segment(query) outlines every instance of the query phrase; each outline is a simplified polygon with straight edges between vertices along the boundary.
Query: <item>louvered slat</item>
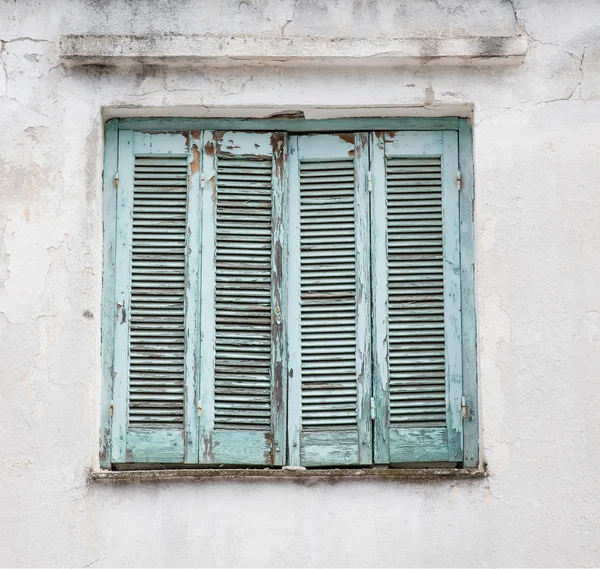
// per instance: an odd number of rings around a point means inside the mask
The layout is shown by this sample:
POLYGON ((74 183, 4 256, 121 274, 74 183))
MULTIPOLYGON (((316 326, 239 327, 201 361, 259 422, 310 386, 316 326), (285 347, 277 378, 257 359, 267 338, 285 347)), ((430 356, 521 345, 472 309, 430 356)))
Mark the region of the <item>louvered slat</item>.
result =
POLYGON ((129 355, 129 392, 128 415, 130 428, 182 428, 184 419, 184 300, 187 185, 187 159, 182 157, 164 158, 136 157, 135 162, 133 199, 129 355))
POLYGON ((217 163, 216 220, 215 329, 215 427, 229 429, 237 428, 271 430, 271 270, 272 240, 272 159, 254 160, 239 158, 219 157, 217 163))
POLYGON ((442 192, 441 159, 429 158, 388 158, 386 166, 389 342, 390 424, 397 427, 446 427, 446 393, 444 331, 444 296, 442 234, 442 192))
POLYGON ((356 287, 355 186, 354 163, 352 159, 325 162, 304 162, 300 164, 300 253, 301 364, 302 368, 301 402, 303 430, 330 428, 357 427, 356 340, 356 287))

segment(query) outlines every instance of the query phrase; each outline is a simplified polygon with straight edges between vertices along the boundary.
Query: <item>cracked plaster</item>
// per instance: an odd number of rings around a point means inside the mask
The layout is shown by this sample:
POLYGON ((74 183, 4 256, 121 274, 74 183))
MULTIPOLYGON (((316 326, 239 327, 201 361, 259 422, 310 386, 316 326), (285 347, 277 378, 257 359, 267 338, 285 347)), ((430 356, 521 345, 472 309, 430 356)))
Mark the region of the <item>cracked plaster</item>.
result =
POLYGON ((600 244, 600 143, 600 4, 591 0, 513 1, 439 2, 275 0, 148 2, 65 0, 18 2, 0 0, 0 354, 0 437, 4 467, 1 472, 0 565, 23 566, 252 565, 475 566, 592 566, 600 564, 600 500, 594 480, 598 469, 600 336, 599 270, 595 261, 600 244), (312 117, 385 114, 459 114, 473 117, 476 191, 475 215, 479 364, 483 456, 491 473, 487 480, 405 484, 281 486, 263 482, 108 486, 86 484, 87 473, 97 460, 100 372, 99 339, 101 239, 102 115, 262 116, 297 109, 312 117), (114 71, 101 67, 67 71, 58 61, 58 37, 67 34, 242 34, 250 32, 267 37, 448 37, 526 35, 530 43, 525 63, 515 68, 407 69, 403 68, 227 69, 143 68, 114 71))

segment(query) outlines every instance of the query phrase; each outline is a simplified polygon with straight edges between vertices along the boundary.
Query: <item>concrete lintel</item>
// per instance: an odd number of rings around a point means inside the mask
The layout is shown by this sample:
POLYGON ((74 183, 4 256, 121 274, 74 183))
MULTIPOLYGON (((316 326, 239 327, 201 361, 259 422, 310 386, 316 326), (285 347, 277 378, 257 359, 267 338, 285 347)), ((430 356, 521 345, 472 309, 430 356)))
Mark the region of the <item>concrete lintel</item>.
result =
POLYGON ((116 66, 124 64, 165 65, 177 65, 188 66, 196 64, 227 65, 238 63, 245 65, 298 65, 319 63, 327 65, 416 65, 505 64, 516 65, 523 61, 527 50, 527 42, 524 36, 499 37, 429 38, 404 39, 398 38, 329 38, 317 37, 271 38, 248 36, 186 36, 180 35, 126 36, 66 35, 60 39, 60 58, 65 65, 107 65, 116 66))
POLYGON ((432 481, 444 479, 470 479, 483 478, 487 476, 486 470, 482 468, 465 469, 451 468, 408 468, 326 469, 268 469, 201 468, 195 469, 188 468, 184 469, 144 470, 108 471, 92 471, 88 477, 93 481, 132 482, 136 481, 143 482, 165 480, 196 480, 219 479, 229 480, 256 479, 267 479, 290 480, 298 482, 304 480, 323 480, 330 481, 355 480, 422 481, 432 481))

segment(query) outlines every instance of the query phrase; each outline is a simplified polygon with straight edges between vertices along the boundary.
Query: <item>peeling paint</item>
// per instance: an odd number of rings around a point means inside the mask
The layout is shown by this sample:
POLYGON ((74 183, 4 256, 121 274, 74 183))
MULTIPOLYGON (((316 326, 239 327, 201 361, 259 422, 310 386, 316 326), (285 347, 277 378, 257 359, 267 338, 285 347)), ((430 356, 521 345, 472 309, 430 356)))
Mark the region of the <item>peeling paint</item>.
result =
MULTIPOLYGON (((597 374, 600 332, 598 296, 598 152, 600 97, 599 5, 591 0, 556 0, 549 11, 540 1, 420 2, 306 2, 206 1, 200 18, 191 18, 188 3, 58 0, 51 2, 1 4, 0 11, 0 328, 2 363, 0 398, 3 450, 0 565, 195 565, 204 565, 525 566, 597 566, 600 505, 594 482, 600 464, 597 374), (97 470, 100 403, 100 276, 102 272, 102 147, 104 120, 115 116, 294 117, 303 112, 307 119, 355 116, 467 116, 473 118, 476 187, 475 224, 482 452, 489 465, 488 478, 449 480, 434 469, 407 482, 382 469, 377 475, 309 474, 274 483, 279 474, 252 479, 253 473, 204 475, 209 488, 187 472, 108 472, 103 477, 154 478, 152 483, 101 484, 88 474, 97 470), (434 49, 415 67, 256 66, 251 70, 233 62, 199 68, 95 65, 68 70, 60 63, 58 39, 63 34, 148 36, 172 33, 246 37, 250 31, 260 37, 313 37, 354 39, 502 37, 524 34, 528 44, 526 60, 519 67, 439 67, 434 49)), ((218 444, 207 437, 199 450, 209 463, 218 444)), ((111 320, 123 319, 122 306, 110 306, 111 320)), ((493 39, 480 39, 478 50, 494 50, 493 39)), ((101 432, 102 447, 109 448, 108 431, 101 432)))

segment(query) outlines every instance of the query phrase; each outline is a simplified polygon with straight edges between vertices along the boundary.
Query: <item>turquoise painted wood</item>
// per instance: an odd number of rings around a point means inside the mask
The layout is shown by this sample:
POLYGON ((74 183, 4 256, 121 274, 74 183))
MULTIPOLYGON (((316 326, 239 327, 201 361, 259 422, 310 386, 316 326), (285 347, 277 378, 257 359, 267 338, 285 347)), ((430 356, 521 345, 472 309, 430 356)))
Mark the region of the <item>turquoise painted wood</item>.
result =
POLYGON ((246 465, 285 465, 286 445, 285 418, 286 371, 284 269, 285 232, 283 227, 286 140, 284 136, 276 133, 257 134, 229 132, 206 132, 205 136, 203 205, 202 294, 202 364, 200 433, 201 437, 201 462, 246 465))
POLYGON ((198 130, 286 132, 293 133, 382 131, 443 130, 458 130, 459 119, 455 117, 435 117, 431 118, 417 117, 382 117, 378 118, 297 119, 278 119, 214 118, 205 119, 189 118, 120 118, 121 129, 133 129, 143 131, 194 131, 198 130))
POLYGON ((461 282, 459 190, 458 139, 457 133, 452 131, 443 131, 442 177, 442 199, 443 251, 444 319, 446 375, 447 394, 446 396, 449 461, 463 461, 463 423, 461 403, 463 393, 462 380, 462 331, 461 308, 461 282))
POLYGON ((288 240, 288 315, 287 322, 288 346, 288 464, 292 466, 301 466, 300 452, 301 420, 301 381, 299 377, 301 366, 300 340, 301 334, 300 283, 300 166, 298 158, 298 136, 291 136, 289 140, 288 165, 288 216, 287 220, 288 240))
POLYGON ((215 423, 214 393, 215 345, 215 264, 216 249, 215 245, 216 187, 216 175, 215 142, 210 133, 204 132, 203 137, 201 180, 201 299, 200 303, 201 353, 201 365, 198 408, 199 447, 199 463, 213 463, 213 435, 215 423))
POLYGON ((119 138, 118 167, 122 169, 119 173, 119 186, 117 190, 117 206, 115 260, 115 311, 116 317, 114 338, 113 391, 113 409, 111 458, 113 463, 126 463, 126 446, 127 424, 129 352, 129 327, 127 317, 131 293, 130 278, 132 231, 133 187, 134 154, 133 149, 133 131, 120 131, 119 138))
POLYGON ((113 442, 112 463, 153 462, 176 463, 197 461, 196 429, 189 437, 190 412, 194 411, 195 372, 189 352, 193 349, 194 338, 186 337, 186 312, 195 311, 194 305, 188 306, 191 294, 185 287, 198 281, 190 272, 186 251, 188 244, 194 251, 198 246, 187 242, 187 235, 197 235, 197 229, 189 226, 189 189, 193 164, 199 159, 190 150, 188 134, 149 134, 121 130, 119 137, 119 185, 117 195, 116 300, 117 304, 115 337, 113 442))
POLYGON ((462 340, 462 360, 463 390, 466 406, 463 428, 464 432, 464 467, 479 467, 479 437, 476 338, 476 320, 474 286, 474 272, 475 268, 473 216, 474 196, 472 130, 470 122, 461 118, 459 125, 459 163, 462 179, 462 188, 460 192, 460 227, 462 340))
POLYGON ((289 243, 289 287, 290 414, 289 419, 290 459, 291 465, 316 466, 351 464, 370 464, 372 460, 372 443, 370 409, 371 398, 369 237, 368 160, 368 137, 364 134, 353 135, 319 135, 292 137, 290 150, 289 209, 291 215, 289 243))
POLYGON ((115 260, 117 205, 117 189, 114 184, 118 166, 118 118, 106 122, 103 179, 103 275, 102 298, 101 344, 102 354, 102 381, 100 427, 99 460, 101 468, 110 468, 111 458, 111 408, 113 381, 114 339, 116 320, 115 281, 115 260))
POLYGON ((185 308, 185 413, 184 417, 185 429, 184 447, 185 451, 184 463, 198 463, 200 450, 199 439, 198 409, 200 382, 200 366, 201 358, 200 349, 201 331, 200 327, 201 273, 201 164, 201 150, 203 146, 203 138, 201 132, 190 132, 189 139, 187 174, 188 193, 187 206, 186 267, 185 308))
POLYGON ((458 148, 456 132, 397 132, 375 133, 372 138, 373 197, 372 204, 374 213, 373 250, 374 313, 373 317, 374 395, 376 402, 375 437, 375 462, 383 463, 462 460, 462 426, 460 402, 462 390, 459 222, 457 177, 458 169, 458 148))
POLYGON ((102 344, 103 372, 100 465, 137 462, 317 466, 416 462, 462 462, 468 467, 479 464, 474 291, 472 132, 466 119, 336 119, 331 121, 215 119, 121 119, 107 122, 104 188, 104 250, 102 344), (159 245, 176 256, 184 218, 184 288, 182 298, 173 293, 182 274, 179 258, 152 258, 134 244, 159 245), (331 300, 353 283, 357 302, 348 319, 342 303, 303 304, 298 300, 316 292, 331 294, 331 300), (268 307, 270 324, 257 312, 251 338, 235 329, 240 320, 230 309, 235 305, 268 307), (382 132, 335 135, 291 136, 271 135, 277 125, 289 132, 378 130, 382 132), (353 319, 354 385, 341 372, 350 352, 344 335, 353 319), (345 261, 348 220, 353 227, 354 263, 345 261), (267 232, 270 269, 267 296, 262 268, 267 232), (346 194, 348 161, 356 180, 350 202, 346 194), (317 253, 323 238, 327 247, 335 245, 322 264, 317 253), (245 273, 219 262, 219 254, 235 265, 246 261, 245 273), (148 292, 155 283, 162 283, 169 298, 148 292), (403 260, 388 254, 390 248, 410 255, 403 260), (115 190, 112 177, 119 166, 119 190, 115 190), (374 422, 370 420, 370 394, 375 400, 374 422), (238 127, 269 133, 230 132, 238 127), (455 186, 460 163, 462 192, 455 186), (461 397, 465 394, 466 418, 462 418, 461 397), (185 187, 185 207, 177 194, 185 187), (144 327, 132 335, 135 320, 144 327), (438 258, 442 217, 442 255, 438 258), (351 202, 352 215, 344 209, 351 202))
POLYGON ((370 152, 371 188, 371 260, 372 298, 372 324, 373 394, 376 412, 374 422, 374 463, 387 465, 390 461, 390 446, 389 442, 390 428, 389 397, 388 325, 388 305, 387 282, 388 267, 387 256, 387 210, 386 187, 385 132, 371 133, 370 152))

